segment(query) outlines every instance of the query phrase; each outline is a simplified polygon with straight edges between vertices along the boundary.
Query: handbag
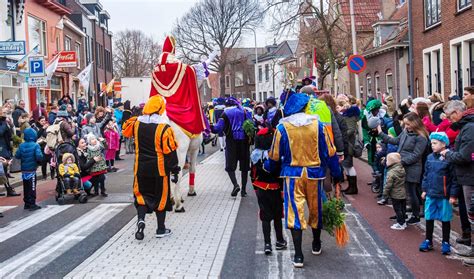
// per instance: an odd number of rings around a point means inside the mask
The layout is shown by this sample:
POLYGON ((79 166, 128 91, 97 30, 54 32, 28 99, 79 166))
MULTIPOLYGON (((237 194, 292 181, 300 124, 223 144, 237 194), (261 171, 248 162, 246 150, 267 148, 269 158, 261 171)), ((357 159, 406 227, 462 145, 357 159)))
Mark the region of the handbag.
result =
POLYGON ((10 173, 17 173, 21 171, 21 160, 14 157, 12 160, 10 167, 10 173))
POLYGON ((362 156, 364 148, 364 145, 362 140, 360 140, 358 131, 357 130, 356 137, 353 147, 353 157, 358 158, 359 158, 362 156))

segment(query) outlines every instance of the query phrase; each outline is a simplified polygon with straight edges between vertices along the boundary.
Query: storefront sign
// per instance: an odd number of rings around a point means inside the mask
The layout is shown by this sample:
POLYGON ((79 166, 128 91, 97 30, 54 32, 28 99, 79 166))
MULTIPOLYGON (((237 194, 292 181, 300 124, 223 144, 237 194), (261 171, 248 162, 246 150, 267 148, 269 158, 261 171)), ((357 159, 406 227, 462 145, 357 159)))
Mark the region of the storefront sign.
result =
POLYGON ((28 80, 28 86, 31 87, 41 88, 48 87, 48 82, 47 77, 30 77, 28 80))
POLYGON ((64 68, 69 67, 77 67, 77 59, 76 52, 74 51, 62 51, 60 54, 59 60, 58 67, 64 68))
POLYGON ((25 55, 26 53, 25 41, 0 41, 0 56, 15 55, 25 55))

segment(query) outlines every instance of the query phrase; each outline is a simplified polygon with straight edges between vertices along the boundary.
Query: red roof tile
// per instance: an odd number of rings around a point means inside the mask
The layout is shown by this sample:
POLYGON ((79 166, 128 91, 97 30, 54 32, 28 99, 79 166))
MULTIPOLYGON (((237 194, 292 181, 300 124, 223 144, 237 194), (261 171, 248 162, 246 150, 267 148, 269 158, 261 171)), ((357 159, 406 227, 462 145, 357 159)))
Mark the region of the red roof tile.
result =
MULTIPOLYGON (((354 11, 355 17, 356 31, 372 31, 372 24, 379 19, 377 15, 381 10, 380 0, 354 0, 354 11)), ((350 11, 349 0, 339 0, 340 2, 341 12, 343 16, 344 23, 350 28, 351 24, 350 11)))

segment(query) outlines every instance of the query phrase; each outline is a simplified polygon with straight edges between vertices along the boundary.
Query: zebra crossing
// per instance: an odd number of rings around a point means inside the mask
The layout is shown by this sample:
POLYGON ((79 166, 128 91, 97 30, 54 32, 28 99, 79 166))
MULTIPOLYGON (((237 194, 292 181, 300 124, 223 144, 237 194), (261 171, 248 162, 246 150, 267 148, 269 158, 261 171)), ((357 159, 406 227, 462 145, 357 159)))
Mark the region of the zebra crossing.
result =
POLYGON ((32 212, 25 211, 20 207, 4 206, 0 207, 0 211, 9 214, 20 213, 22 217, 9 222, 0 223, 0 278, 61 278, 87 257, 87 254, 75 253, 70 252, 75 247, 87 247, 93 244, 94 248, 89 253, 100 247, 98 243, 104 244, 109 237, 123 227, 123 222, 129 222, 133 215, 131 203, 91 203, 83 205, 76 204, 62 205, 46 205, 40 210, 32 212), (108 224, 113 218, 122 219, 125 215, 125 220, 112 227, 108 224), (65 266, 59 269, 50 270, 49 265, 56 266, 58 262, 65 262, 65 266), (109 235, 101 238, 97 243, 94 239, 104 233, 96 233, 100 231, 110 231, 109 235), (83 259, 73 261, 69 260, 62 260, 62 258, 78 257, 83 259), (48 275, 44 276, 45 271, 48 275))

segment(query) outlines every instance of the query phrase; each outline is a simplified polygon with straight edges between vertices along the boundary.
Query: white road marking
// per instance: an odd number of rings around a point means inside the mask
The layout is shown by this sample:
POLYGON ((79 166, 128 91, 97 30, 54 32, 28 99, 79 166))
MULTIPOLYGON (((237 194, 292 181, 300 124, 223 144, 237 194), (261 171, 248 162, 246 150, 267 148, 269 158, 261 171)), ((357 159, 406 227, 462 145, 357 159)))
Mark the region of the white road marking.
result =
POLYGON ((29 277, 42 268, 67 251, 103 225, 130 204, 116 204, 103 204, 99 205, 84 215, 63 228, 57 231, 31 247, 4 262, 0 264, 0 273, 3 277, 14 278, 24 278, 29 277))
POLYGON ((14 208, 18 206, 0 206, 0 212, 2 212, 2 213, 14 208))
POLYGON ((1 243, 18 234, 33 227, 34 226, 65 210, 73 206, 74 205, 65 205, 61 206, 57 205, 49 205, 46 207, 41 209, 34 212, 34 213, 27 217, 14 221, 10 223, 6 226, 0 229, 0 236, 1 234, 0 243, 1 243))

